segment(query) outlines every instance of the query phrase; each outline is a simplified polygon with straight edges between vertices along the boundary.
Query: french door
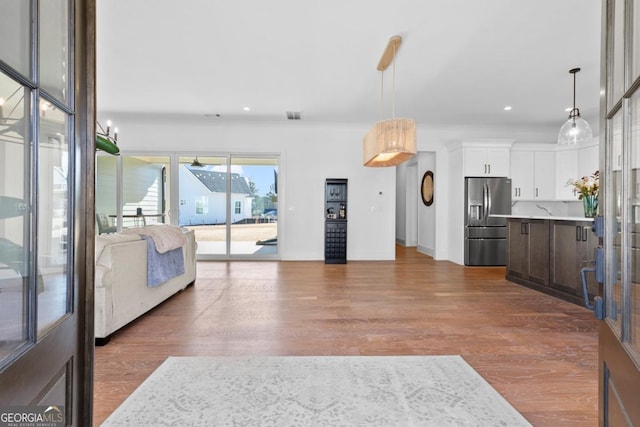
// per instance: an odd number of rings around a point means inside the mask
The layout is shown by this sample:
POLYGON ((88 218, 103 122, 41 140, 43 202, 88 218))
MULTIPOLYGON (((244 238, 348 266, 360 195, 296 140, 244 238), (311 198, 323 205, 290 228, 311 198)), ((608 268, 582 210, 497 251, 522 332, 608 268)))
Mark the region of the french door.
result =
POLYGON ((93 119, 93 39, 88 37, 94 30, 94 2, 69 0, 25 1, 0 0, 0 392, 0 420, 6 422, 17 413, 25 417, 43 416, 52 425, 88 425, 91 421, 91 378, 93 354, 92 252, 93 248, 92 223, 85 223, 85 212, 92 211, 92 190, 81 183, 91 180, 94 132, 93 119))
POLYGON ((605 95, 602 99, 601 141, 604 145, 605 172, 603 179, 605 202, 605 236, 604 243, 606 258, 605 299, 605 320, 601 322, 599 336, 599 373, 600 379, 599 424, 603 426, 640 426, 640 142, 640 1, 630 0, 603 0, 603 25, 604 59, 601 71, 605 95))

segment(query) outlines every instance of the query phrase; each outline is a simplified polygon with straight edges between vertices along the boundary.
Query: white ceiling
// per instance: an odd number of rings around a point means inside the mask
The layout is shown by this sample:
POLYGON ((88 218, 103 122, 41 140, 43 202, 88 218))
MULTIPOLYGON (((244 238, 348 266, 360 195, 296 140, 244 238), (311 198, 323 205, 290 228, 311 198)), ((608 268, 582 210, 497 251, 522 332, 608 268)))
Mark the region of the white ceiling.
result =
POLYGON ((398 34, 404 38, 396 59, 396 116, 414 118, 420 126, 491 125, 545 128, 554 139, 572 103, 572 77, 567 71, 577 66, 583 69, 577 76, 577 106, 596 132, 600 92, 600 0, 384 0, 269 0, 220 1, 216 0, 98 0, 97 61, 99 115, 128 113, 209 116, 211 121, 250 120, 286 121, 285 111, 301 111, 303 122, 369 123, 391 116, 392 67, 384 75, 384 114, 381 110, 381 73, 375 69, 390 36, 398 34), (502 110, 510 104, 512 111, 502 110))

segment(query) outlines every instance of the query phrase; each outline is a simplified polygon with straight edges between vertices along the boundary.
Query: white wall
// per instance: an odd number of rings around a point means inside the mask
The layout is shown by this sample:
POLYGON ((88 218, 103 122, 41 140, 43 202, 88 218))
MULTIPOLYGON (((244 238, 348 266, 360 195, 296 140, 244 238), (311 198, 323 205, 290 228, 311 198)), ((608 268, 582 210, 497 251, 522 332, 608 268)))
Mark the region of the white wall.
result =
MULTIPOLYGON (((400 168, 366 168, 362 166, 362 138, 372 124, 335 124, 303 122, 224 122, 209 118, 130 116, 113 114, 108 117, 120 128, 120 146, 123 151, 176 152, 187 154, 246 153, 280 155, 279 175, 283 188, 279 190, 279 218, 284 222, 278 235, 282 260, 323 260, 324 178, 349 178, 348 235, 348 260, 391 260, 395 258, 395 242, 407 237, 407 193, 400 193, 399 189, 406 189, 406 183, 396 182, 396 169, 400 178, 408 174, 400 168)), ((462 254, 463 214, 450 206, 453 197, 463 197, 462 160, 448 152, 448 144, 468 139, 514 139, 521 142, 549 143, 549 129, 528 129, 491 126, 470 127, 462 125, 446 127, 418 127, 417 180, 429 169, 434 170, 434 204, 428 210, 420 200, 418 191, 412 197, 418 198, 418 250, 433 256, 437 260, 448 260, 462 264, 464 260, 455 254, 462 254)), ((575 208, 566 205, 568 213, 575 208)))
POLYGON ((464 182, 463 159, 463 149, 458 149, 453 151, 449 152, 449 196, 448 205, 449 213, 448 217, 449 221, 448 226, 449 231, 448 235, 449 249, 446 258, 460 265, 464 265, 464 182))
POLYGON ((406 166, 407 177, 404 183, 404 188, 406 212, 404 217, 406 225, 405 228, 405 239, 406 245, 414 247, 417 246, 418 240, 418 221, 419 217, 418 210, 418 200, 422 197, 415 197, 419 193, 418 168, 417 159, 406 166))
POLYGON ((418 250, 435 258, 436 248, 436 215, 439 205, 445 205, 448 199, 447 194, 436 191, 436 186, 438 181, 445 181, 447 177, 441 176, 436 167, 436 153, 429 152, 427 153, 419 153, 418 158, 418 171, 417 176, 419 189, 424 173, 431 170, 434 174, 434 194, 433 203, 429 206, 424 205, 421 196, 419 196, 418 211, 418 250))
POLYGON ((324 258, 324 182, 326 178, 345 178, 349 179, 348 196, 348 260, 395 260, 395 168, 366 168, 362 166, 362 139, 370 125, 326 125, 303 122, 268 123, 264 122, 250 123, 216 122, 214 118, 190 119, 186 118, 110 115, 110 119, 119 126, 119 145, 124 155, 129 151, 155 153, 214 154, 218 153, 249 154, 276 154, 280 156, 279 219, 282 223, 279 230, 279 247, 282 260, 320 260, 324 258))

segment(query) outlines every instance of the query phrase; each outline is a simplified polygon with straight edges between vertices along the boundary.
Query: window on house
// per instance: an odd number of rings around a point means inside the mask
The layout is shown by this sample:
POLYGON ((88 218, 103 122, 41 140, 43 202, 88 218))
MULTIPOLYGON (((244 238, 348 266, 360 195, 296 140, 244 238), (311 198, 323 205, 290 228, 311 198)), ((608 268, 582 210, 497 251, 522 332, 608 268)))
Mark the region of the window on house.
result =
POLYGON ((204 214, 204 204, 202 200, 196 200, 195 205, 196 214, 204 214))
POLYGON ((240 214, 241 212, 241 202, 239 201, 235 201, 235 211, 234 209, 235 214, 240 214))

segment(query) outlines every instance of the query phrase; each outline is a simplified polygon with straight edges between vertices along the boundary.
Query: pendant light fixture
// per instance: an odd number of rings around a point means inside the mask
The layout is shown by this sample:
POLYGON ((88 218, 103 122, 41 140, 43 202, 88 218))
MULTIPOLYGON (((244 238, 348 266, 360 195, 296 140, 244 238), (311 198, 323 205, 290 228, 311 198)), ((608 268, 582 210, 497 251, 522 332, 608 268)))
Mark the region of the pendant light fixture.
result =
POLYGON ((118 134, 118 128, 115 128, 114 132, 115 133, 111 134, 111 122, 109 119, 107 122, 106 132, 100 123, 96 122, 97 124, 96 141, 95 145, 97 150, 101 150, 110 154, 118 156, 120 153, 119 147, 117 146, 118 134))
POLYGON ((363 142, 363 165, 370 167, 378 167, 395 166, 409 159, 415 155, 417 150, 415 121, 411 119, 401 119, 395 118, 395 66, 394 57, 402 40, 401 36, 392 36, 376 68, 382 73, 393 61, 392 118, 375 123, 371 129, 365 136, 363 142))
POLYGON ((563 145, 568 145, 586 142, 592 138, 592 131, 588 122, 581 118, 579 110, 576 106, 576 74, 582 69, 578 68, 574 68, 568 71, 573 75, 573 107, 570 111, 568 119, 561 128, 558 135, 558 144, 563 145))
POLYGON ((197 156, 196 156, 190 166, 194 168, 203 168, 204 166, 201 162, 200 163, 197 156))

